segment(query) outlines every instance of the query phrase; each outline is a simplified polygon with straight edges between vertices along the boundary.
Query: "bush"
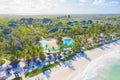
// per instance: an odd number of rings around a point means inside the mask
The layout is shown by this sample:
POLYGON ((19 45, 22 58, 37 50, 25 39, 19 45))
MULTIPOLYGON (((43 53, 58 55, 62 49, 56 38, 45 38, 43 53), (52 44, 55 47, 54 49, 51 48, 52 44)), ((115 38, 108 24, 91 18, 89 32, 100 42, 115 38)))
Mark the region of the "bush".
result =
POLYGON ((45 71, 50 70, 52 68, 60 64, 59 62, 56 62, 50 65, 46 65, 42 68, 44 72, 45 71))
POLYGON ((27 78, 27 76, 31 77, 43 72, 42 69, 43 68, 38 68, 30 72, 25 75, 27 78))
POLYGON ((22 80, 22 77, 20 77, 12 79, 13 80, 22 80))

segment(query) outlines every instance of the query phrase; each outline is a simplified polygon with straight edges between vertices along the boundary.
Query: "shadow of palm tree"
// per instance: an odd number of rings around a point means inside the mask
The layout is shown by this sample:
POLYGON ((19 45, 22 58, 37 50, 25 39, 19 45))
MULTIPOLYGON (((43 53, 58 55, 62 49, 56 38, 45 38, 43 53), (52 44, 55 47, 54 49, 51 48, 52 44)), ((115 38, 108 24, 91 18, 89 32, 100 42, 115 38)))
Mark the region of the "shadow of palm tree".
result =
POLYGON ((75 70, 74 66, 73 66, 71 61, 68 61, 67 66, 69 69, 74 70, 75 70))
POLYGON ((117 46, 115 45, 120 45, 120 43, 116 41, 112 44, 114 45, 117 46))
POLYGON ((106 49, 102 46, 101 46, 97 48, 100 48, 98 49, 104 50, 106 49))
POLYGON ((75 70, 74 66, 72 64, 72 60, 70 60, 62 63, 63 65, 63 66, 67 67, 71 70, 75 70))
POLYGON ((104 47, 108 49, 111 48, 105 45, 104 47))
POLYGON ((51 70, 47 70, 49 71, 44 71, 43 74, 47 77, 45 78, 50 78, 51 70))
POLYGON ((91 58, 87 56, 87 54, 83 51, 80 52, 76 54, 79 54, 82 58, 83 56, 86 60, 91 61, 91 58))

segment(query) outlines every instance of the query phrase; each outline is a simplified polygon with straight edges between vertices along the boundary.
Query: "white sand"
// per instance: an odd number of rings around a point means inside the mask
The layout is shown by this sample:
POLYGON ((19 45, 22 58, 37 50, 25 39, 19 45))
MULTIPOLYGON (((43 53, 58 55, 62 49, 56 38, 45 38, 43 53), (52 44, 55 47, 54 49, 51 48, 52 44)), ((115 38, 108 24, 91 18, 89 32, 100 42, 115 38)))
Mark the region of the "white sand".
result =
MULTIPOLYGON (((93 60, 90 62, 84 58, 77 58, 76 61, 74 61, 70 60, 73 61, 69 63, 72 63, 69 65, 72 65, 75 70, 73 70, 69 68, 62 65, 63 66, 57 66, 56 68, 52 69, 52 72, 51 73, 47 73, 51 76, 47 79, 45 75, 41 74, 38 75, 34 77, 30 78, 27 79, 30 80, 38 80, 38 76, 41 80, 42 77, 42 80, 85 80, 90 77, 92 77, 92 75, 94 76, 95 74, 91 74, 91 72, 95 73, 95 71, 98 67, 103 66, 105 65, 98 65, 102 62, 103 62, 105 57, 110 56, 112 57, 114 55, 114 53, 118 52, 120 49, 120 40, 118 41, 117 42, 117 43, 114 42, 110 44, 102 46, 103 47, 98 48, 88 51, 84 52, 93 60)), ((117 54, 115 54, 115 55, 119 55, 117 54)))

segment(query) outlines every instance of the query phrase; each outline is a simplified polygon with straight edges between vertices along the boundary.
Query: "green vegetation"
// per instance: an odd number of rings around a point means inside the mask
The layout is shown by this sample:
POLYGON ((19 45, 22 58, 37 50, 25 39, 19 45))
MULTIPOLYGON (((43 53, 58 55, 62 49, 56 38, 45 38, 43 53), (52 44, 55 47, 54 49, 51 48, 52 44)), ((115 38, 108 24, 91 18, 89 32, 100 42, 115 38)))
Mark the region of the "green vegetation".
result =
MULTIPOLYGON (((9 19, 6 17, 1 17, 0 20, 0 49, 1 47, 0 54, 1 56, 11 61, 15 61, 11 59, 16 59, 25 58, 25 60, 34 58, 32 57, 40 58, 40 59, 44 57, 44 55, 43 48, 39 45, 40 46, 35 46, 35 44, 38 44, 41 39, 41 37, 48 38, 54 38, 58 39, 58 45, 60 45, 60 52, 62 52, 62 50, 66 45, 61 44, 61 38, 65 36, 68 36, 74 39, 75 41, 76 42, 74 47, 72 47, 73 52, 74 51, 78 49, 79 47, 83 47, 83 46, 88 49, 89 47, 88 42, 89 40, 87 39, 91 38, 94 45, 94 46, 100 43, 95 41, 100 39, 98 38, 102 38, 101 34, 108 37, 107 38, 106 40, 111 40, 111 38, 113 38, 119 37, 120 32, 120 28, 119 25, 110 25, 105 23, 99 23, 96 21, 91 24, 85 23, 84 25, 81 20, 76 24, 71 25, 73 26, 67 25, 68 19, 66 18, 54 19, 58 16, 51 16, 47 17, 49 18, 54 22, 51 24, 45 24, 41 23, 43 16, 32 16, 35 20, 34 19, 31 25, 32 25, 32 27, 27 24, 27 22, 20 24, 20 20, 22 17, 17 16, 19 17, 9 17, 9 19), (6 28, 7 29, 11 31, 11 33, 7 35, 3 34, 3 32, 6 28), (8 24, 13 22, 17 24, 17 27, 9 27, 8 24), (17 47, 17 45, 18 41, 21 43, 22 47, 23 50, 19 50, 17 47), (52 33, 48 32, 53 28, 54 28, 57 27, 58 29, 58 31, 52 33), (71 28, 71 30, 64 32, 62 32, 63 27, 64 28, 71 28), (62 22, 62 25, 58 26, 55 25, 59 22, 62 22), (83 26, 88 26, 87 30, 83 28, 83 26), (111 34, 114 36, 114 37, 111 36, 111 34), (83 45, 80 44, 83 43, 83 45), (16 40, 17 39, 18 39, 20 40, 16 40)), ((108 19, 112 20, 112 18, 117 18, 114 20, 119 21, 119 17, 118 15, 116 16, 110 16, 106 17, 102 16, 98 16, 98 18, 102 19, 103 21, 108 19)), ((94 16, 72 16, 72 18, 68 20, 72 22, 73 22, 73 19, 76 18, 83 18, 85 19, 94 18, 94 16)))
MULTIPOLYGON (((89 15, 83 15, 81 16, 75 15, 70 18, 65 17, 57 18, 58 16, 20 16, 4 17, 0 17, 0 58, 3 59, 9 60, 12 63, 16 62, 14 63, 18 64, 21 59, 24 59, 27 66, 28 64, 29 66, 30 61, 32 61, 36 62, 37 60, 42 61, 46 60, 46 53, 48 52, 44 52, 43 48, 40 44, 39 41, 43 39, 41 38, 55 38, 58 40, 57 43, 59 46, 59 52, 54 52, 53 54, 56 53, 56 57, 55 55, 54 58, 52 54, 49 54, 52 55, 52 59, 58 58, 58 57, 62 56, 62 58, 58 59, 61 61, 60 62, 53 61, 56 63, 52 63, 50 62, 49 66, 42 65, 45 67, 41 68, 38 68, 26 74, 26 76, 33 76, 38 74, 42 72, 50 69, 60 64, 60 63, 61 62, 64 62, 73 58, 76 54, 74 54, 79 48, 83 48, 85 50, 89 50, 109 43, 112 41, 120 38, 120 26, 118 22, 120 21, 120 15, 113 15, 105 16, 107 15, 102 16, 98 15, 99 16, 89 15), (74 42, 75 42, 74 45, 70 45, 72 53, 67 52, 70 50, 68 50, 66 51, 67 57, 63 58, 63 54, 62 53, 64 52, 64 48, 68 47, 67 45, 63 44, 62 39, 62 37, 67 37, 73 38, 74 42), (47 17, 53 22, 51 23, 43 23, 43 18, 45 18, 47 17), (51 28, 52 30, 53 28, 57 28, 59 29, 55 32, 50 32, 51 28), (9 26, 9 23, 14 23, 18 26, 9 26), (27 20, 22 23, 21 21, 21 17, 23 20, 23 17, 27 18, 25 19, 27 20), (28 19, 32 20, 28 17, 32 17, 33 21, 32 22, 27 21, 28 19), (90 19, 94 19, 93 20, 91 23, 87 21, 90 19), (68 25, 67 23, 72 21, 72 25, 68 25), (64 28, 68 28, 70 30, 63 30, 64 28), (58 25, 59 22, 63 23, 60 25, 58 25), (75 22, 74 20, 79 20, 75 22)), ((0 60, 0 65, 4 64, 5 62, 6 61, 0 60)), ((51 61, 51 59, 49 56, 49 61, 51 61)), ((52 51, 48 50, 48 51, 52 53, 52 51)), ((53 50, 56 48, 52 47, 53 50)))
POLYGON ((2 65, 6 62, 5 61, 0 59, 0 65, 2 65))
POLYGON ((13 80, 22 80, 22 77, 20 77, 12 79, 13 80))

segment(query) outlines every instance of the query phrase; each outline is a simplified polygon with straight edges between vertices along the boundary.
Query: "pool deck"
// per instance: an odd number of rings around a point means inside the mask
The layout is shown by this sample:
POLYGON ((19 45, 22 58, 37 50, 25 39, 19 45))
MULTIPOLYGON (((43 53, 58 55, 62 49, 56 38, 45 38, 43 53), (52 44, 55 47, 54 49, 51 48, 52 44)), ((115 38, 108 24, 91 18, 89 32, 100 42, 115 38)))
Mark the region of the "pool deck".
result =
POLYGON ((62 38, 64 39, 69 38, 73 39, 71 37, 67 36, 65 37, 62 38))
POLYGON ((54 38, 50 39, 54 41, 47 43, 48 46, 53 47, 57 45, 57 39, 54 38))

